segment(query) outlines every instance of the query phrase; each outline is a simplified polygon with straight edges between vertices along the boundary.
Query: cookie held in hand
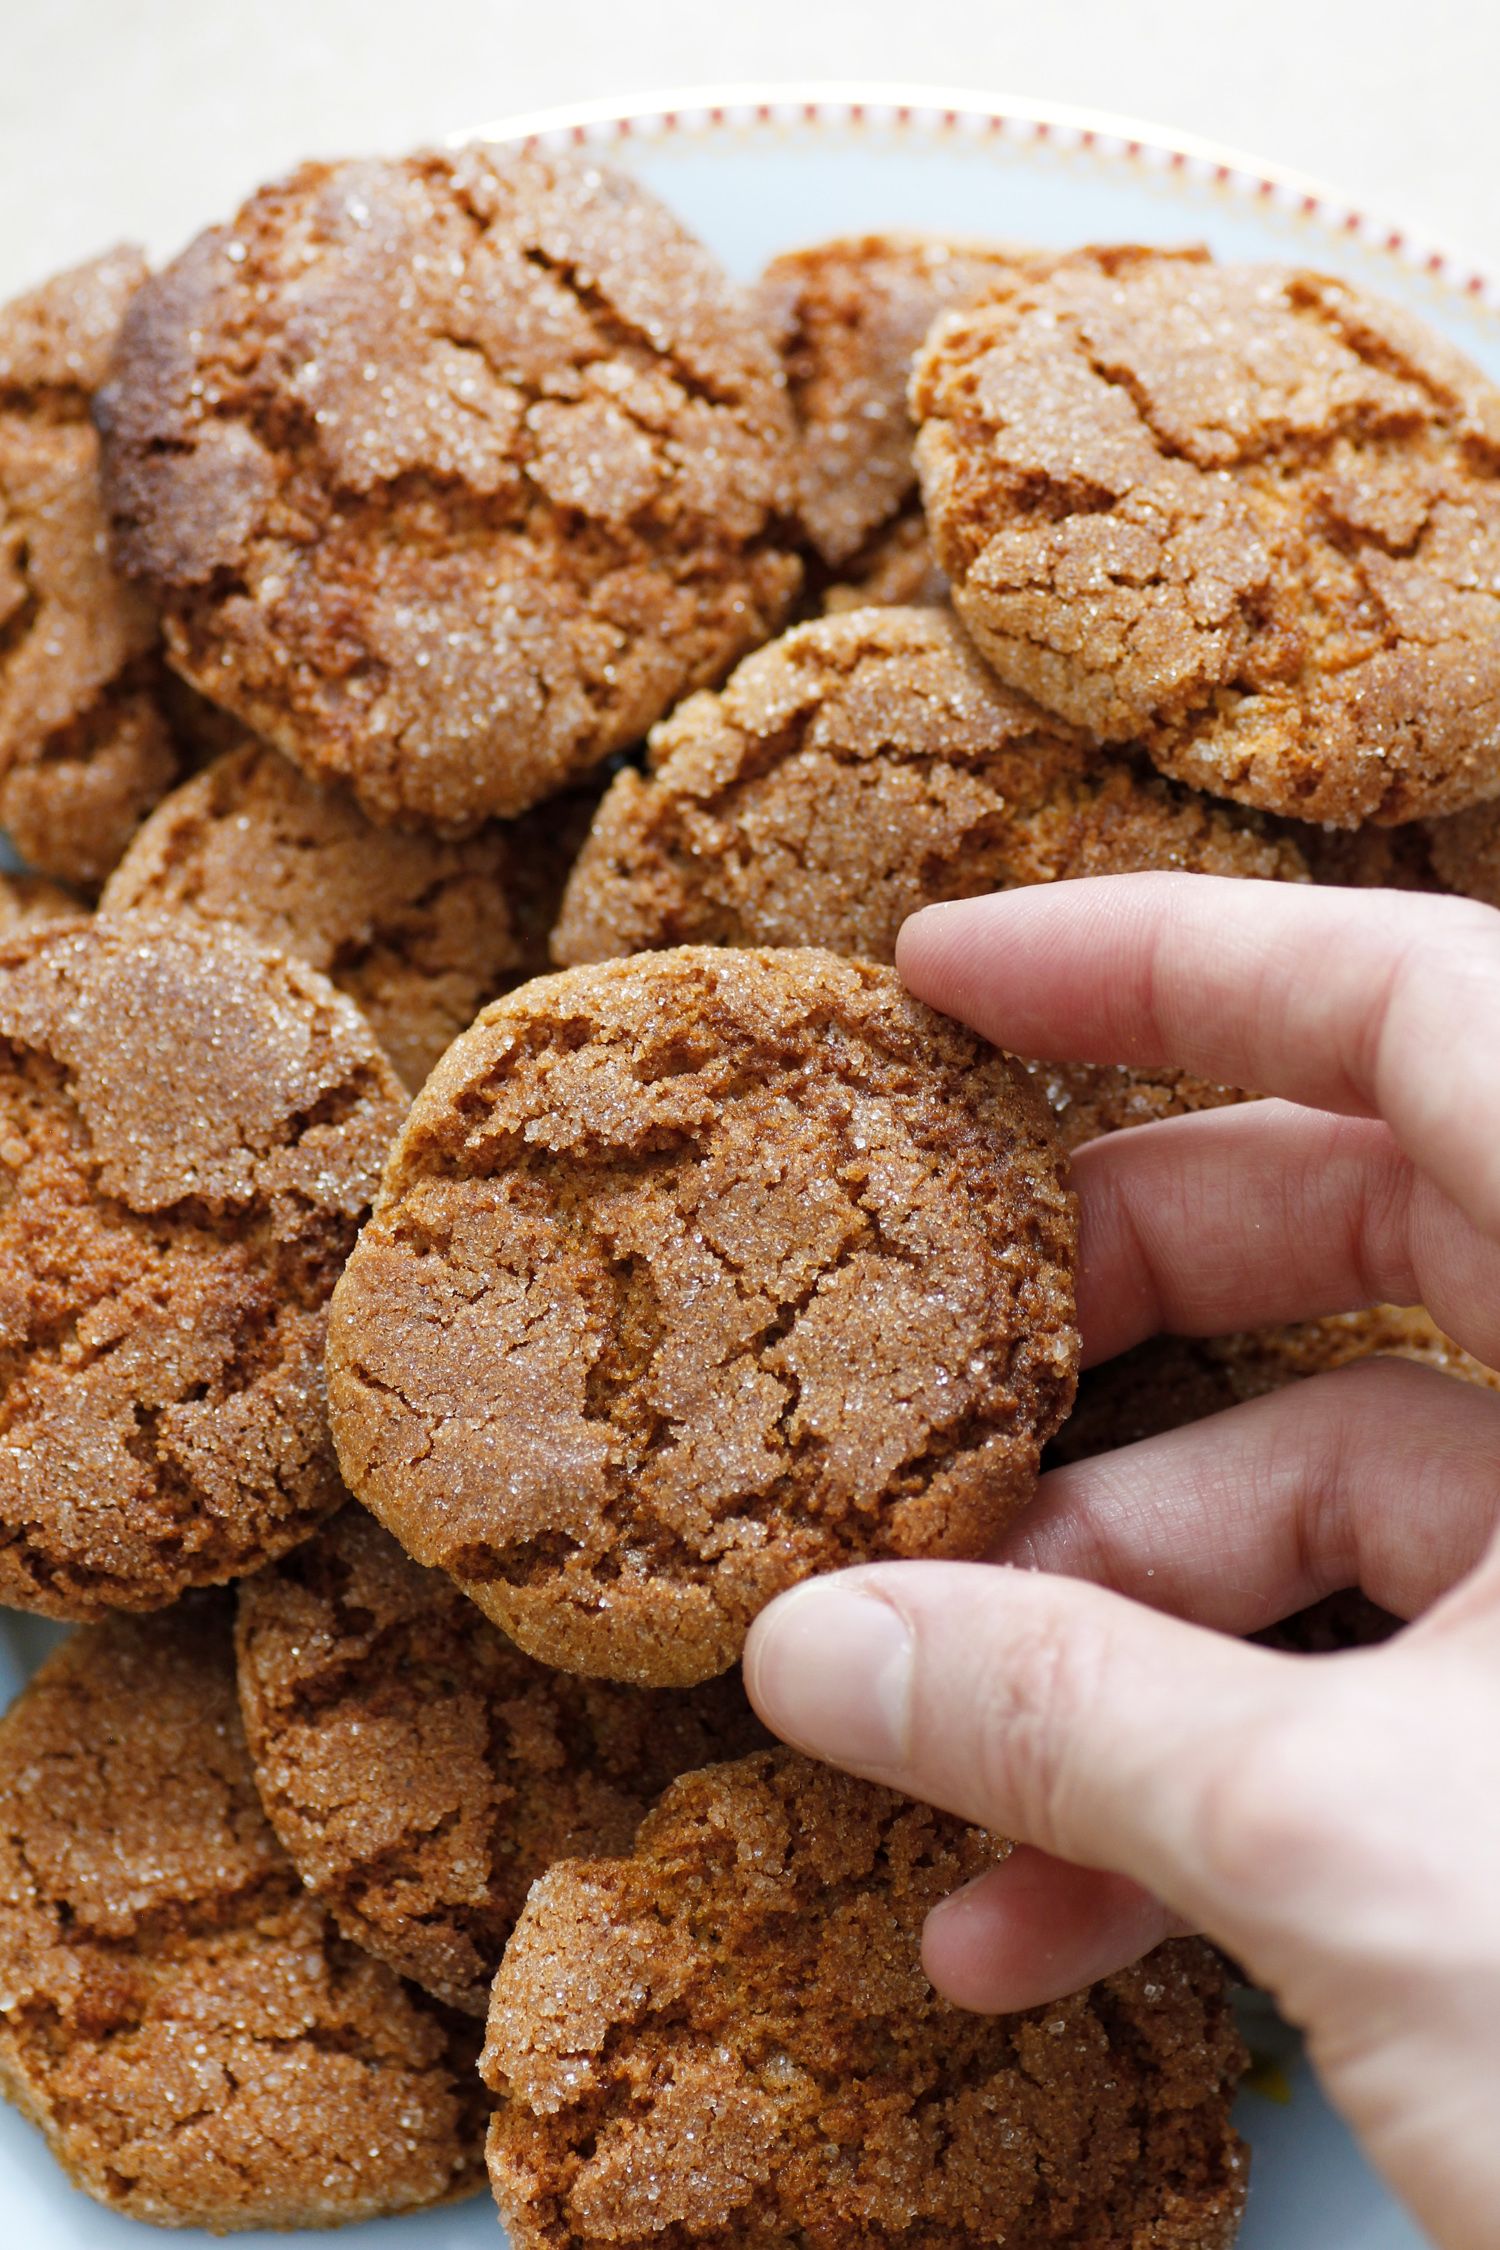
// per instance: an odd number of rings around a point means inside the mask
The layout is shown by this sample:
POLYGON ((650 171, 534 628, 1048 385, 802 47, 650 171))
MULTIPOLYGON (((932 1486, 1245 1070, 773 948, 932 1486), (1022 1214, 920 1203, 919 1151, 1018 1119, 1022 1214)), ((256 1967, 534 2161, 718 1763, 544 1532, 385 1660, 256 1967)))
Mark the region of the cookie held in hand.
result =
POLYGON ((564 1668, 652 1685, 689 1684, 729 1667, 757 1610, 807 1574, 882 1555, 980 1555, 1032 1488, 1040 1447, 1065 1413, 1074 1386, 1076 1216, 1052 1124, 1022 1067, 908 997, 894 972, 811 950, 678 949, 537 980, 489 1008, 437 1067, 391 1154, 378 1205, 337 1288, 329 1335, 329 1409, 347 1483, 419 1561, 444 1569, 527 1650, 564 1668))

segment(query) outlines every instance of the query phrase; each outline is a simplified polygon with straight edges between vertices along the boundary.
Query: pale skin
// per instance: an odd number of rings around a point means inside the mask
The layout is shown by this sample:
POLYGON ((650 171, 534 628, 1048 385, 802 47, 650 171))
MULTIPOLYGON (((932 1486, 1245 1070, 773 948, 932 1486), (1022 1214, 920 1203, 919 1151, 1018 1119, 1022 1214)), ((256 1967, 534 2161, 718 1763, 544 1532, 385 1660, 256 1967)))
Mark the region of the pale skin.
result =
MULTIPOLYGON (((1441 2250, 1494 2250, 1500 2219, 1500 1395, 1397 1359, 1330 1373, 1171 1434, 1052 1473, 990 1563, 884 1563, 812 1582, 775 1602, 751 1631, 745 1674, 761 1716, 799 1747, 1018 1839, 1021 1849, 928 1917, 923 1961, 937 1988, 968 2008, 1019 2009, 1081 1986, 1185 1928, 1221 1943, 1306 2031, 1314 2066, 1379 2168, 1441 2250), (1236 1639, 1354 1583, 1410 1623, 1384 1647, 1317 1659, 1281 1655, 1236 1639)), ((904 927, 897 964, 914 993, 1027 1056, 1178 1066, 1277 1098, 1159 1123, 1093 1143, 1074 1162, 1084 1230, 1079 1305, 1085 1364, 1108 1358, 1158 1330, 1209 1335, 1391 1302, 1421 1304, 1486 1366, 1500 1366, 1500 914, 1470 901, 1144 874, 1032 889, 925 910, 904 927)))

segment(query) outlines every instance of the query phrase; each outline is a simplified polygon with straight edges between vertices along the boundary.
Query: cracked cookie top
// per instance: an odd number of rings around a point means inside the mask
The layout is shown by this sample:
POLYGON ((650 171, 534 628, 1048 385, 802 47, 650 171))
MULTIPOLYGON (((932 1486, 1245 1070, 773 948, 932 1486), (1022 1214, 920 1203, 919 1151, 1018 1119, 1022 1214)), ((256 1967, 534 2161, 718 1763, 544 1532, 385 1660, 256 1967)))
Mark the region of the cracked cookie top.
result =
POLYGON ((791 423, 774 353, 713 259, 643 187, 584 160, 477 146, 395 159, 309 165, 251 198, 232 224, 207 232, 135 299, 99 406, 117 551, 126 570, 161 596, 170 659, 190 680, 311 772, 345 779, 377 820, 447 826, 520 811, 645 730, 686 690, 703 684, 777 626, 801 579, 780 527, 791 501, 791 423))
POLYGON ((1121 758, 1101 760, 1077 735, 998 682, 944 610, 872 607, 801 625, 743 661, 721 691, 694 696, 651 734, 648 773, 622 770, 604 798, 569 882, 553 943, 554 958, 569 965, 677 943, 812 945, 888 963, 903 920, 926 903, 1055 879, 1160 868, 1305 881, 1309 864, 1299 845, 1252 813, 1209 801, 1121 758))
POLYGON ((767 1740, 734 1674, 690 1690, 632 1688, 551 1671, 519 1651, 445 1575, 416 1565, 362 1507, 350 1506, 289 1557, 240 1583, 237 1634, 241 1704, 261 1799, 283 1846, 346 1937, 448 2002, 482 2016, 494 1971, 531 1883, 557 1859, 624 1852, 652 1801, 679 1773, 760 1747, 767 1740))
POLYGON ((227 1580, 295 1544, 342 1497, 327 1435, 321 1366, 328 1297, 368 1206, 405 1100, 365 1021, 323 978, 231 931, 139 914, 47 925, 0 941, 0 1600, 62 1618, 164 1606, 189 1585, 227 1580))
POLYGON ((118 2212, 160 2225, 229 2228, 327 2226, 448 2200, 478 2185, 484 2110, 470 2029, 347 1944, 303 1888, 258 1806, 235 1701, 228 1602, 200 1595, 160 1618, 115 1619, 71 1636, 0 1721, 0 2080, 78 2186, 118 2212))
POLYGON ((965 625, 1002 678, 1101 743, 1141 742, 1163 770, 1202 789, 1296 817, 1349 827, 1457 810, 1500 791, 1500 392, 1461 354, 1406 313, 1328 276, 1287 268, 1139 260, 1112 274, 1077 263, 1004 301, 949 315, 930 336, 912 379, 918 460, 932 538, 965 625))
POLYGON ((99 445, 89 414, 126 307, 147 277, 141 253, 124 245, 0 308, 0 821, 25 859, 48 874, 92 887, 111 869, 142 817, 179 775, 187 756, 167 704, 155 608, 142 590, 129 585, 112 569, 98 477, 99 445))
POLYGON ((556 799, 515 824, 492 823, 466 838, 451 840, 375 828, 342 791, 320 788, 269 747, 248 739, 171 794, 148 820, 104 889, 102 911, 142 908, 229 923, 323 972, 360 1007, 406 1086, 418 1088, 445 1049, 497 992, 544 967, 547 905, 556 901, 586 818, 587 801, 556 799))
POLYGON ((564 1668, 649 1684, 685 1684, 727 1669, 763 1603, 809 1573, 876 1555, 979 1555, 1032 1486, 1039 1448, 1071 1400, 1077 1347, 1072 1294, 1077 1221, 1050 1121, 1020 1066, 908 997, 892 971, 814 951, 681 949, 541 979, 487 1009, 429 1079, 392 1154, 377 1207, 336 1290, 330 1335, 329 1404, 346 1481, 419 1561, 445 1569, 527 1650, 564 1668))
POLYGON ((1245 2157, 1228 2115, 1243 2060, 1218 1959, 1198 1941, 1174 1941, 1084 1992, 1020 2015, 978 2016, 939 1999, 920 1972, 919 1937, 927 1909, 993 1863, 1001 1847, 979 1830, 784 1750, 696 1773, 672 1787, 624 1859, 561 1863, 534 1887, 495 1982, 482 2070, 499 2097, 488 2140, 491 2183, 514 2250, 690 2250, 778 2250, 787 2243, 921 2243, 925 2250, 1110 2243, 1229 2250, 1244 2206, 1245 2157))
MULTIPOLYGON (((604 797, 565 894, 552 953, 568 964, 680 943, 819 944, 838 952, 889 962, 904 918, 931 902, 1064 878, 1157 869, 1304 881, 1322 832, 1306 829, 1301 837, 1253 812, 1202 797, 1122 757, 1100 760, 1074 733, 998 682, 945 610, 869 609, 803 625, 743 661, 720 693, 694 696, 652 733, 648 773, 622 772, 604 797)), ((1035 1065, 1069 1150, 1096 1135, 1241 1097, 1184 1072, 1075 1064, 1035 1065)))

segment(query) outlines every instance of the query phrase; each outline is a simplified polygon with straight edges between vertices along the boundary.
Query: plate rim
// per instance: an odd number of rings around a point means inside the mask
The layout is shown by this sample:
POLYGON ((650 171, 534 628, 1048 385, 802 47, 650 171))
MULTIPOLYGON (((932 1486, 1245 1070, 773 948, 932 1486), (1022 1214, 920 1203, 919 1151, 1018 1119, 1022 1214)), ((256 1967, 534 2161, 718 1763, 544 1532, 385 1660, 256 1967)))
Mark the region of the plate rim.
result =
POLYGON ((1217 189, 1239 201, 1292 214, 1454 294, 1469 311, 1500 316, 1500 280, 1470 256, 1363 204, 1320 178, 1201 137, 1118 113, 981 88, 897 81, 787 79, 692 84, 491 116, 445 135, 444 146, 483 140, 553 148, 599 146, 627 140, 670 141, 729 131, 831 127, 1003 142, 1069 152, 1217 189))

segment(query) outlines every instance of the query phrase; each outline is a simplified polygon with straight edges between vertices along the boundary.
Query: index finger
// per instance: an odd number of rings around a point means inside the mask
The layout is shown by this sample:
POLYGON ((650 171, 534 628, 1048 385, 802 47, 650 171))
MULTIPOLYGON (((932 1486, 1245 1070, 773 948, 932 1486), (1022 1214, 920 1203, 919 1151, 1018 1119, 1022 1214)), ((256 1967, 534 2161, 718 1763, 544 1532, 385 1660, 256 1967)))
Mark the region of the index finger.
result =
POLYGON ((1402 893, 1347 891, 1173 873, 1147 873, 1050 884, 929 907, 908 919, 898 939, 897 968, 916 996, 1026 1057, 1186 1068, 1205 1078, 1324 1110, 1384 1117, 1402 1147, 1487 1235, 1500 1230, 1500 913, 1470 900, 1402 893))

